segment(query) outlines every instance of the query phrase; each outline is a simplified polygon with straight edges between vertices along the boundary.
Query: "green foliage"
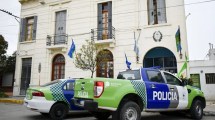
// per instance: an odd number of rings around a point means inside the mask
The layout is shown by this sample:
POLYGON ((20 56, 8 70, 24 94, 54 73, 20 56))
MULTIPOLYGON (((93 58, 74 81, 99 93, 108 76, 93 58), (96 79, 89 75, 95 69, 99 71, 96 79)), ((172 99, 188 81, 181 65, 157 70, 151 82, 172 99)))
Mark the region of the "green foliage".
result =
POLYGON ((74 54, 76 55, 75 58, 75 62, 74 62, 76 67, 83 70, 87 71, 87 70, 91 71, 91 78, 92 78, 95 71, 96 71, 96 66, 97 68, 98 64, 106 60, 104 59, 108 57, 105 57, 105 51, 101 51, 102 46, 95 45, 95 42, 93 41, 86 40, 86 44, 81 46, 80 52, 74 54))
POLYGON ((4 98, 8 97, 8 94, 7 96, 1 88, 0 89, 0 98, 4 98))
POLYGON ((8 42, 6 41, 5 40, 3 36, 1 34, 0 36, 0 56, 4 55, 5 54, 8 47, 8 42))
POLYGON ((95 42, 93 41, 86 40, 86 45, 82 45, 82 46, 80 50, 80 52, 76 53, 74 54, 76 54, 75 59, 75 65, 76 67, 81 69, 84 70, 90 70, 92 74, 91 73, 91 78, 92 78, 95 71, 97 58, 98 48, 95 44, 95 42))
POLYGON ((6 54, 5 56, 8 46, 7 40, 6 42, 4 38, 1 34, 0 36, 0 72, 2 69, 1 68, 5 65, 6 59, 6 54))
POLYGON ((14 52, 12 56, 8 56, 6 62, 5 68, 4 71, 7 72, 14 72, 15 71, 16 57, 16 52, 14 52))

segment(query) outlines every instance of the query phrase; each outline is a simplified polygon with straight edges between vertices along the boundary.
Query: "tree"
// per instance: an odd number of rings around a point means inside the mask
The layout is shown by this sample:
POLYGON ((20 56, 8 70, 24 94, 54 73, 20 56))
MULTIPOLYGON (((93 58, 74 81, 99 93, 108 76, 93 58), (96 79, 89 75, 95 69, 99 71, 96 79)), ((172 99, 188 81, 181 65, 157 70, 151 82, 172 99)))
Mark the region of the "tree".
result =
POLYGON ((4 70, 2 69, 5 65, 7 57, 6 56, 6 51, 8 47, 8 42, 6 41, 5 40, 3 36, 1 34, 0 37, 0 71, 4 70))
POLYGON ((94 41, 92 41, 86 40, 87 45, 82 45, 81 50, 80 48, 80 52, 76 53, 75 60, 75 65, 76 67, 86 71, 86 70, 90 70, 91 72, 91 78, 92 78, 94 73, 96 70, 97 63, 99 59, 101 56, 98 56, 98 52, 101 50, 100 47, 96 46, 94 41))
POLYGON ((8 56, 6 62, 4 71, 6 72, 10 72, 14 73, 15 71, 16 57, 16 51, 10 56, 8 56))

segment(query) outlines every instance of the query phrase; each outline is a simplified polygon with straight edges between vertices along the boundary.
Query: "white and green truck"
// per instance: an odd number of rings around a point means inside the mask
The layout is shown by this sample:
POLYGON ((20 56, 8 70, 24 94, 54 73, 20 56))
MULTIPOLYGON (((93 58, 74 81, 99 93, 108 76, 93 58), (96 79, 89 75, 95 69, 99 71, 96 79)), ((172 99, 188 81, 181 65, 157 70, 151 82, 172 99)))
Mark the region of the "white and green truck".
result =
POLYGON ((121 120, 141 120, 141 111, 151 112, 155 112, 166 113, 172 111, 185 111, 190 114, 193 119, 202 119, 203 115, 203 109, 205 108, 206 104, 203 92, 196 88, 185 84, 185 82, 181 80, 172 74, 168 72, 150 68, 140 68, 142 69, 124 71, 119 73, 117 79, 99 78, 80 79, 75 82, 75 95, 72 101, 75 105, 83 107, 94 115, 97 119, 107 119, 112 113, 112 119, 121 120))

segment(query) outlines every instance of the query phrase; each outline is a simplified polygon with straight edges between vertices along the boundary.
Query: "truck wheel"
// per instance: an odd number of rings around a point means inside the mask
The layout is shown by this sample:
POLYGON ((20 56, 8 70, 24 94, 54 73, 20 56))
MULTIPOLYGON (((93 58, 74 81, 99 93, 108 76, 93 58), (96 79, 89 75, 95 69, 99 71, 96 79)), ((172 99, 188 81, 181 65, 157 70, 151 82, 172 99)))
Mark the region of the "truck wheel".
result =
POLYGON ((68 106, 64 105, 66 104, 60 103, 58 103, 54 105, 51 109, 49 113, 50 116, 52 120, 61 120, 67 115, 68 111, 68 106))
POLYGON ((190 109, 191 117, 194 119, 198 120, 202 119, 203 115, 203 111, 202 102, 199 100, 194 100, 192 104, 190 109))
POLYGON ((111 114, 109 113, 111 112, 95 112, 91 111, 90 113, 99 120, 107 120, 111 114))
POLYGON ((141 118, 141 112, 140 108, 135 102, 131 101, 123 103, 119 110, 119 120, 140 120, 141 118))

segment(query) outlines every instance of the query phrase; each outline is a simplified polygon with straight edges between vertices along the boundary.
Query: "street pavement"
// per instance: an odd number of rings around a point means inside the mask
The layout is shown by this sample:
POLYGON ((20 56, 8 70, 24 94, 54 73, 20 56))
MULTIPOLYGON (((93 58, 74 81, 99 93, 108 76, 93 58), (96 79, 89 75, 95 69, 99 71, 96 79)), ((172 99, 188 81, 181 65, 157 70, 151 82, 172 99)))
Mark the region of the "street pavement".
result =
MULTIPOLYGON (((42 116, 40 113, 31 111, 25 108, 23 105, 19 104, 4 103, 0 103, 0 120, 49 120, 49 118, 42 116)), ((160 115, 159 113, 146 113, 144 112, 143 111, 141 120, 178 120, 191 120, 189 117, 181 114, 168 116, 164 115, 160 115)), ((64 119, 67 120, 97 120, 87 112, 70 112, 68 116, 64 119)), ((215 117, 213 116, 204 116, 202 120, 215 120, 215 117)), ((108 119, 111 120, 111 117, 108 119)))
MULTIPOLYGON (((0 98, 0 120, 14 120, 12 119, 19 120, 49 120, 47 117, 43 116, 40 113, 27 110, 23 105, 22 106, 24 97, 12 97, 8 98, 0 98)), ((190 120, 189 116, 186 116, 182 114, 170 115, 172 116, 161 115, 158 113, 149 113, 143 112, 142 115, 142 120, 173 120, 171 119, 178 120, 190 120)), ((70 112, 66 119, 64 120, 97 120, 87 112, 70 112)), ((215 120, 215 101, 208 101, 207 104, 206 108, 204 110, 204 116, 202 120, 215 120)))

